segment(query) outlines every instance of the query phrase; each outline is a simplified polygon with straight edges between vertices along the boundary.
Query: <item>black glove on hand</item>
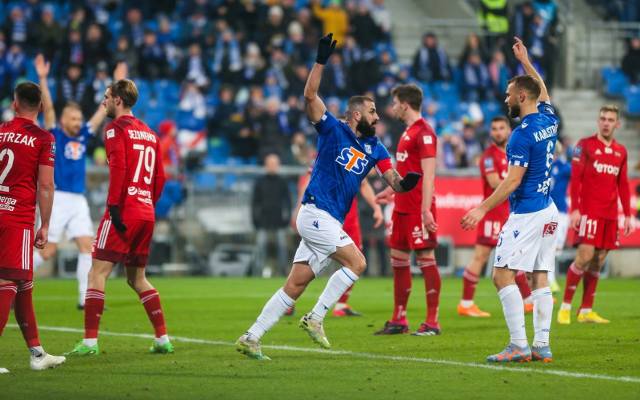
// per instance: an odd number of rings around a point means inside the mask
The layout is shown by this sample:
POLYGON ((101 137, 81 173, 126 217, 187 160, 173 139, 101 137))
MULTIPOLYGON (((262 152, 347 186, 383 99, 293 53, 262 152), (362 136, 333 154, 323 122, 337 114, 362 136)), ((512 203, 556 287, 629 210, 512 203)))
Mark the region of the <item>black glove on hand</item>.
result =
POLYGON ((122 221, 120 213, 119 207, 114 205, 112 205, 108 207, 111 220, 113 225, 116 230, 122 233, 126 231, 126 227, 122 221))
POLYGON ((419 181, 422 176, 422 174, 415 172, 408 172, 405 176, 399 183, 400 185, 405 191, 409 191, 415 187, 419 181))
POLYGON ((316 59, 316 63, 323 65, 327 63, 328 59, 335 49, 337 41, 333 40, 333 34, 329 33, 328 35, 322 37, 319 41, 318 45, 318 49, 316 59))

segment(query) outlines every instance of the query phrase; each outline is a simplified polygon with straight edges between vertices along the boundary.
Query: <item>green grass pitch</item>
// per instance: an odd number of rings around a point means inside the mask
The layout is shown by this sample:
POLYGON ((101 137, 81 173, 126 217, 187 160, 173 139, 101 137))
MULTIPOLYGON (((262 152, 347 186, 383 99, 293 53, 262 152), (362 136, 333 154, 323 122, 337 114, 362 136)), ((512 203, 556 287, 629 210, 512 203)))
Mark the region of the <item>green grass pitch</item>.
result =
MULTIPOLYGON (((595 309, 613 322, 608 325, 573 324, 564 327, 552 324, 552 346, 555 362, 547 365, 535 363, 488 368, 484 360, 487 355, 502 349, 509 339, 498 298, 489 280, 482 280, 478 287, 476 302, 494 315, 488 319, 470 319, 457 317, 455 308, 461 292, 461 280, 444 279, 440 311, 443 334, 438 337, 415 337, 408 335, 381 337, 371 335, 390 315, 392 303, 392 280, 366 277, 357 283, 351 298, 353 307, 364 313, 364 317, 345 319, 327 317, 325 329, 333 347, 329 352, 315 347, 297 324, 299 317, 312 306, 327 280, 314 281, 299 301, 296 317, 285 317, 263 338, 264 352, 274 359, 269 362, 259 362, 240 355, 231 344, 249 327, 270 295, 282 284, 283 279, 156 278, 151 280, 160 291, 170 335, 175 337, 175 354, 162 356, 147 353, 152 339, 135 334, 152 334, 152 329, 137 298, 121 278, 108 281, 106 297, 107 310, 102 318, 100 343, 102 354, 96 357, 71 358, 60 368, 39 373, 28 370, 28 354, 13 318, 0 341, 0 366, 11 369, 11 374, 0 375, 0 399, 192 399, 278 399, 513 398, 598 398, 603 399, 640 398, 640 323, 638 281, 614 279, 600 281, 595 309)), ((36 282, 35 301, 43 345, 52 355, 69 351, 82 336, 83 314, 75 309, 75 281, 41 280, 36 282), (69 332, 52 328, 72 328, 69 332)), ((416 278, 408 312, 412 330, 424 319, 424 290, 421 278, 416 278)), ((532 338, 531 316, 527 315, 528 335, 532 338)), ((575 301, 581 296, 579 288, 575 301)))

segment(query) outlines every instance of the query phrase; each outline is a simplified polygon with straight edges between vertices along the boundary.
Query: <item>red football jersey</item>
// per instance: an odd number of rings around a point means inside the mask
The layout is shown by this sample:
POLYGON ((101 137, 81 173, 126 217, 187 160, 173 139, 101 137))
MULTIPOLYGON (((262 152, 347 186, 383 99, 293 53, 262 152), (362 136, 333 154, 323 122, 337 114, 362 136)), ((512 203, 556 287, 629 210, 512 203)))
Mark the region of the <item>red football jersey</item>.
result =
POLYGON ((0 225, 33 229, 35 221, 35 211, 38 181, 38 170, 40 165, 54 167, 55 155, 55 139, 51 133, 38 127, 33 121, 21 117, 17 117, 10 121, 0 125, 0 225))
MULTIPOLYGON (((403 176, 410 171, 422 173, 421 159, 436 157, 437 147, 437 138, 433 129, 423 118, 421 118, 406 129, 400 138, 397 148, 396 157, 397 165, 396 170, 403 176)), ((405 193, 396 193, 394 211, 401 213, 420 213, 422 205, 422 179, 420 179, 415 189, 405 193)))
MULTIPOLYGON (((483 192, 485 200, 494 192, 494 188, 490 186, 487 179, 487 175, 490 173, 497 173, 500 179, 502 180, 506 177, 508 169, 508 164, 505 150, 501 149, 496 145, 492 143, 483 153, 480 159, 479 164, 483 185, 483 192)), ((509 214, 509 203, 507 198, 503 203, 496 207, 487 214, 497 220, 506 220, 509 214)))
POLYGON ((105 143, 110 175, 110 180, 107 205, 119 205, 123 220, 144 220, 155 221, 154 206, 162 192, 165 180, 164 169, 160 158, 161 152, 158 136, 143 122, 132 116, 126 115, 118 118, 109 123, 105 129, 105 143))
POLYGON ((592 218, 610 219, 615 220, 618 216, 618 198, 620 198, 625 216, 630 216, 630 196, 627 172, 627 151, 623 145, 613 140, 610 146, 606 145, 594 135, 579 141, 574 150, 572 163, 571 184, 571 203, 572 209, 578 209, 581 214, 585 214, 592 218))

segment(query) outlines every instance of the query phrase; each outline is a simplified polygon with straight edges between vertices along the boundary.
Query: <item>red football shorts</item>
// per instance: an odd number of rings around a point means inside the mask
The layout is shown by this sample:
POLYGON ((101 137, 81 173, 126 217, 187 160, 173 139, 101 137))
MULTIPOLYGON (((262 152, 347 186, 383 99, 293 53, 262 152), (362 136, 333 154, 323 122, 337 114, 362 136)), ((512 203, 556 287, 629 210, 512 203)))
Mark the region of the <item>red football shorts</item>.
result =
POLYGON ((500 232, 506 220, 494 215, 488 215, 480 221, 478 225, 477 232, 476 244, 481 245, 492 247, 496 247, 497 245, 500 232))
MULTIPOLYGON (((437 233, 427 231, 423 224, 421 213, 413 214, 407 214, 399 213, 394 211, 391 220, 391 234, 388 239, 389 245, 392 249, 403 250, 415 250, 432 249, 437 247, 437 233)), ((436 219, 435 210, 432 206, 432 212, 436 219)))
POLYGON ((33 239, 34 234, 33 229, 4 226, 0 226, 0 279, 17 281, 24 280, 33 280, 33 239))
POLYGON ((583 244, 592 245, 596 248, 610 250, 617 249, 619 246, 619 238, 618 221, 598 218, 591 218, 587 215, 582 215, 576 240, 577 245, 583 244))
POLYGON ((113 226, 110 218, 103 217, 98 229, 96 237, 93 244, 93 258, 114 263, 122 263, 126 266, 137 267, 144 267, 147 263, 151 241, 154 229, 154 222, 142 220, 129 220, 124 222, 127 228, 124 233, 118 232, 113 226))

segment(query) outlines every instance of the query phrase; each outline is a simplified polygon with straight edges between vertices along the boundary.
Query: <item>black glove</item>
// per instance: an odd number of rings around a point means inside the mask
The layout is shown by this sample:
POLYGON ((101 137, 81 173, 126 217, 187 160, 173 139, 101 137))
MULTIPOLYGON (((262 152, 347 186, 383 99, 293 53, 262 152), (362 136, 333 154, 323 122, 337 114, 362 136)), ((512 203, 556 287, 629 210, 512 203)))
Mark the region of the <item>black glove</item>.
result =
POLYGON ((113 205, 109 206, 108 205, 109 212, 111 219, 113 225, 116 230, 122 233, 126 231, 126 227, 122 221, 119 208, 120 207, 113 205))
POLYGON ((409 191, 413 189, 417 184, 422 176, 422 174, 415 172, 408 172, 405 176, 399 183, 400 185, 405 191, 409 191))
POLYGON ((328 59, 335 49, 337 41, 333 40, 333 34, 329 33, 328 35, 322 37, 319 41, 318 45, 318 49, 316 59, 316 63, 323 65, 327 63, 328 59))

